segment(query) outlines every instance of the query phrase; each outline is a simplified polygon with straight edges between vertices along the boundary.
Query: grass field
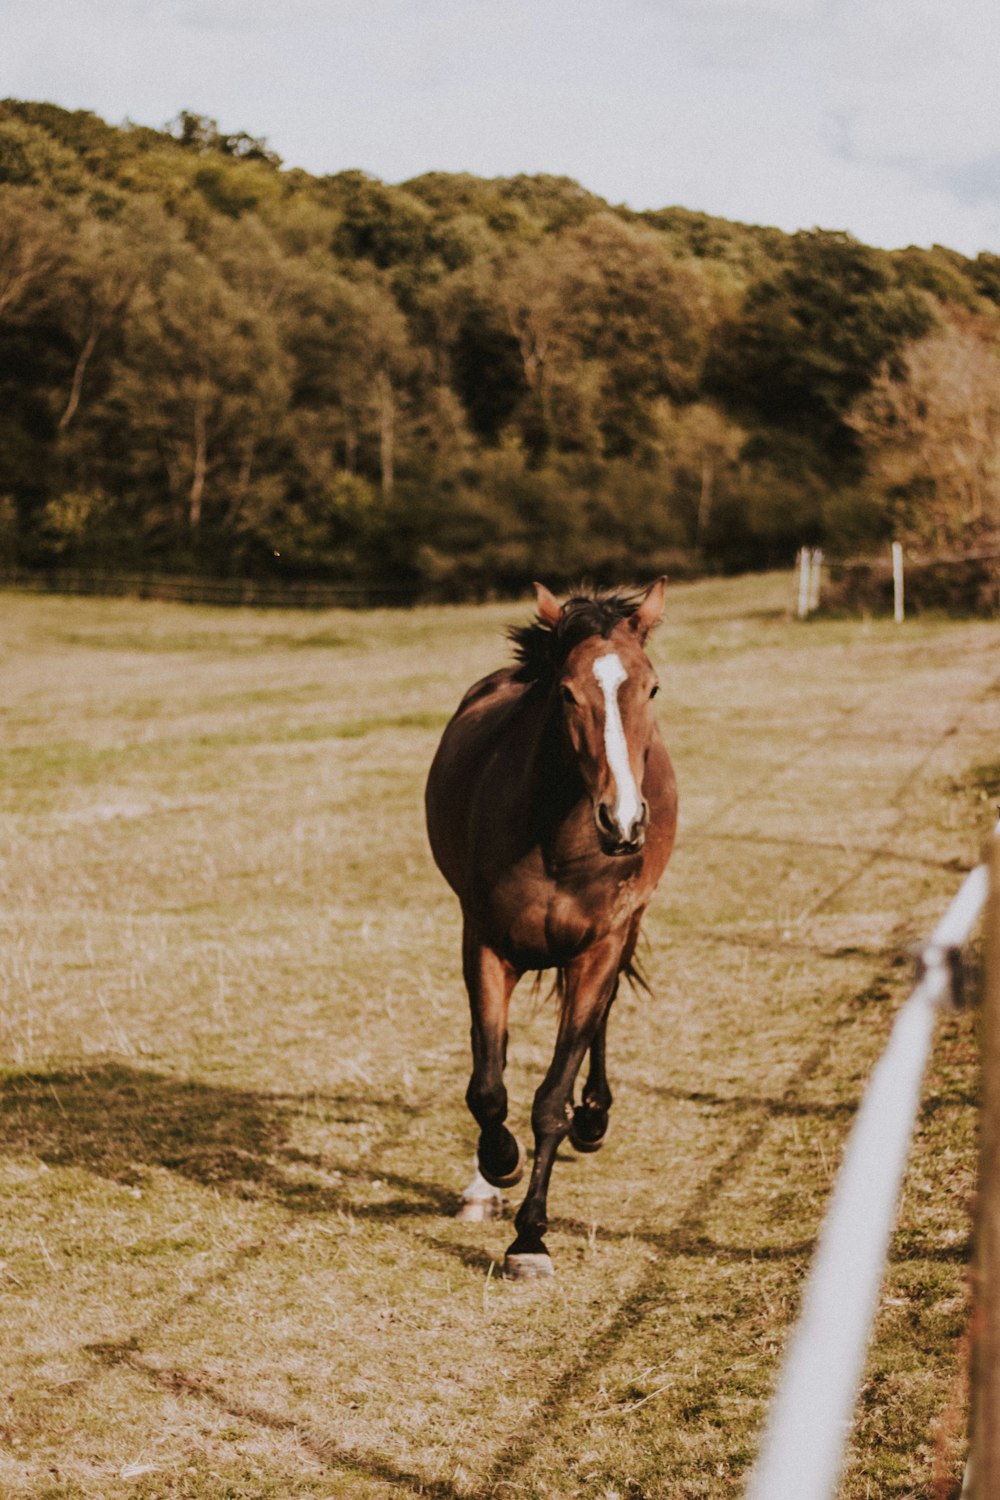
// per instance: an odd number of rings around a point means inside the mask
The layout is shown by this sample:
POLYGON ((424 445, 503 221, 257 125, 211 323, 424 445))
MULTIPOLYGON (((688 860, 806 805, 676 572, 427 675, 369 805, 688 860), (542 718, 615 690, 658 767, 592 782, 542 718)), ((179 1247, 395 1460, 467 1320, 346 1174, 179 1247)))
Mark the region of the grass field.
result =
MULTIPOLYGON (((228 612, 136 602, 0 596, 2 746, 0 1230, 0 1494, 54 1497, 571 1497, 737 1497, 853 1110, 910 980, 908 949, 945 906, 990 828, 1000 755, 1000 668, 994 624, 790 621, 791 576, 677 586, 652 649, 664 681, 660 716, 678 768, 683 813, 677 851, 646 929, 654 999, 624 993, 610 1024, 613 1125, 606 1150, 588 1159, 562 1151, 550 1196, 555 1284, 504 1284, 497 1275, 511 1224, 462 1225, 450 1217, 469 1172, 476 1131, 462 1101, 469 1068, 456 906, 425 850, 420 794, 437 736, 466 684, 504 659, 503 624, 528 618, 528 605, 365 613, 228 612)), ((941 1020, 842 1495, 954 1497, 963 1457, 969 1215, 975 1145, 973 1021, 962 1014, 941 1020)), ((513 1011, 509 1082, 520 1134, 554 1037, 552 1008, 526 990, 513 1011)))

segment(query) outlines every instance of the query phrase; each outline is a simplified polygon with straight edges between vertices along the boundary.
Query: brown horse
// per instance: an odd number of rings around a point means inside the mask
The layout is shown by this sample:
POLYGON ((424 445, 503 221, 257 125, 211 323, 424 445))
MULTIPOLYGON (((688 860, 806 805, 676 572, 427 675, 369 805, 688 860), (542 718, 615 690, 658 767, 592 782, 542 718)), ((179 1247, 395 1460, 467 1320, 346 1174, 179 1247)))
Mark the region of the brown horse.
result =
POLYGON ((605 1139, 611 1098, 605 1070, 605 1025, 622 973, 634 975, 634 954, 642 916, 667 863, 675 836, 677 800, 673 769, 655 722, 652 700, 659 685, 643 644, 663 613, 665 579, 644 593, 580 594, 561 606, 547 589, 536 583, 537 617, 532 625, 510 630, 517 660, 471 687, 445 730, 429 774, 426 799, 429 840, 437 864, 461 902, 463 917, 463 970, 471 1004, 473 1072, 465 1099, 480 1128, 476 1180, 465 1193, 472 1204, 491 1193, 483 1218, 499 1211, 499 1190, 520 1181, 524 1149, 506 1126, 507 1096, 503 1080, 510 995, 524 972, 555 968, 561 1005, 555 1052, 531 1109, 536 1152, 529 1187, 515 1221, 516 1237, 506 1253, 504 1272, 511 1279, 552 1274, 545 1242, 547 1186, 558 1145, 567 1134, 578 1151, 595 1151, 605 1139), (574 1082, 588 1048, 591 1064, 580 1104, 573 1108, 574 1082))

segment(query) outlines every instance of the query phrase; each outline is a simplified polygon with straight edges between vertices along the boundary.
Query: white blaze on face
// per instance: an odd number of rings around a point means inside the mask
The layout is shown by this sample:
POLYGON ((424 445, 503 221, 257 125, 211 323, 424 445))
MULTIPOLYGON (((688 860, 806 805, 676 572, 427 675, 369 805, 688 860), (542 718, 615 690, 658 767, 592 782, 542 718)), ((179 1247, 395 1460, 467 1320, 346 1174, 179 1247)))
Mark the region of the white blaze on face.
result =
POLYGON ((627 834, 641 815, 642 803, 632 772, 618 700, 618 689, 627 679, 627 673, 617 653, 610 653, 595 660, 593 671, 603 690, 605 706, 605 747, 608 764, 614 778, 616 790, 615 818, 622 833, 627 834))

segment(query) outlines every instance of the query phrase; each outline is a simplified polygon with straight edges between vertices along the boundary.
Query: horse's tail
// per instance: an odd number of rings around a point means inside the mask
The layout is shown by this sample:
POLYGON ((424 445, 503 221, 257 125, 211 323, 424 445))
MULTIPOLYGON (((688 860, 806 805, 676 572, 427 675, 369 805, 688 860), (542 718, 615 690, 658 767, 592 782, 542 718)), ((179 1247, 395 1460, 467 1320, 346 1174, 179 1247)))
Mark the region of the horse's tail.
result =
MULTIPOLYGON (((531 993, 535 1015, 542 1005, 554 1000, 561 1007, 566 995, 567 973, 565 966, 557 966, 554 971, 548 970, 539 970, 534 972, 531 993), (544 976, 555 973, 549 989, 544 989, 544 976)), ((652 988, 640 960, 633 954, 619 972, 619 980, 623 976, 627 979, 635 991, 640 991, 648 996, 652 996, 652 988)))
POLYGON ((637 957, 633 955, 632 959, 627 963, 621 972, 630 982, 634 990, 641 991, 646 995, 651 997, 653 993, 652 987, 641 963, 637 957))
POLYGON ((566 969, 560 965, 553 970, 547 969, 534 971, 532 976, 530 996, 532 1004, 532 1020, 541 1009, 551 1001, 555 1001, 560 1009, 566 993, 566 969), (545 982, 546 978, 551 978, 551 984, 546 987, 545 982))

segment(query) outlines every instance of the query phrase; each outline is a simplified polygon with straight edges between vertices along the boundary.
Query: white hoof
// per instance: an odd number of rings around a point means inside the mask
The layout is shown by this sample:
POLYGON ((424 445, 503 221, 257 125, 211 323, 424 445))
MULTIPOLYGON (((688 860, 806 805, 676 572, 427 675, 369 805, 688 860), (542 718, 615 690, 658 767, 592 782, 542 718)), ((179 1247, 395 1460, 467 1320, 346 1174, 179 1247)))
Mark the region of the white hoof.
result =
POLYGON ((502 1217, 504 1210, 503 1200, 498 1196, 487 1198, 464 1198, 455 1216, 457 1220, 465 1222, 480 1222, 491 1221, 502 1217))
POLYGON ((462 1200, 456 1216, 459 1220, 467 1222, 484 1222, 502 1217, 504 1205, 502 1196, 497 1188, 488 1183, 479 1170, 477 1159, 474 1178, 462 1193, 462 1200))
POLYGON ((504 1279, 514 1281, 550 1278, 555 1274, 550 1256, 546 1253, 509 1253, 505 1256, 503 1272, 504 1279))

